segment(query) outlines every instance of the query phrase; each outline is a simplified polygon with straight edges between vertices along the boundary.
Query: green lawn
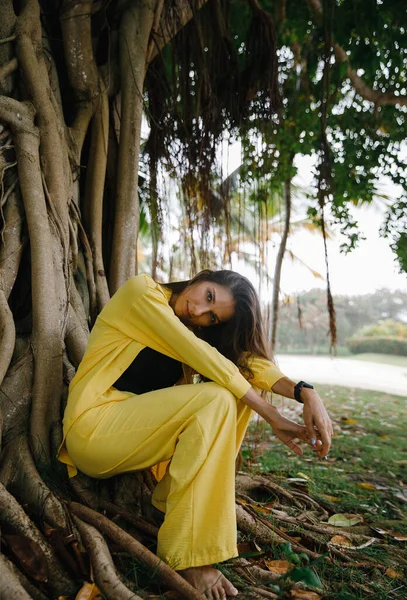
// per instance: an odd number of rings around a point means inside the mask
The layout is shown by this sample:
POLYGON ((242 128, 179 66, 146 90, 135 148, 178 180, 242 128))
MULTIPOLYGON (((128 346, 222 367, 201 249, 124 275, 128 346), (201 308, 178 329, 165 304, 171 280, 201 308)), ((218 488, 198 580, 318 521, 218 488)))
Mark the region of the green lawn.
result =
POLYGON ((386 354, 362 353, 364 354, 351 355, 348 357, 355 360, 359 360, 364 361, 380 363, 385 364, 389 364, 398 366, 407 367, 407 357, 403 356, 390 355, 386 354))
MULTIPOLYGON (((397 534, 407 536, 407 398, 374 392, 335 387, 320 386, 320 391, 325 400, 334 423, 335 435, 328 461, 320 461, 306 448, 303 457, 297 457, 278 442, 266 443, 271 432, 259 422, 251 425, 244 448, 246 468, 252 472, 272 474, 273 480, 288 490, 300 484, 289 481, 290 477, 304 479, 302 485, 308 495, 328 509, 329 513, 353 513, 363 518, 363 525, 347 528, 348 535, 358 532, 378 539, 362 551, 347 551, 354 561, 370 562, 370 568, 345 566, 339 560, 332 563, 323 560, 314 569, 324 585, 323 592, 318 592, 324 600, 371 598, 375 600, 396 600, 407 599, 407 541, 396 541, 397 534), (377 533, 373 528, 396 533, 377 533), (372 568, 372 562, 377 563, 377 568, 372 568)), ((300 521, 297 527, 292 527, 301 538, 302 530, 300 521)), ((293 404, 287 400, 286 406, 289 417, 293 404)), ((338 527, 338 535, 344 531, 338 527)))

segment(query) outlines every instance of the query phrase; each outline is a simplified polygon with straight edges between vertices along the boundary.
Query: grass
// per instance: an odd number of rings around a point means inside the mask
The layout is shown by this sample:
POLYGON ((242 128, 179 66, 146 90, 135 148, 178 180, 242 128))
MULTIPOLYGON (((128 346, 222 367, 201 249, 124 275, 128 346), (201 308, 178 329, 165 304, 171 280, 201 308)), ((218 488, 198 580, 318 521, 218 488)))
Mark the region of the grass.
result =
MULTIPOLYGON (((348 358, 352 358, 354 360, 358 360, 378 363, 385 364, 395 365, 396 366, 407 367, 407 357, 394 355, 383 354, 367 353, 352 355, 348 358)), ((407 388, 406 390, 406 396, 407 394, 407 388)))
MULTIPOLYGON (((352 354, 346 347, 338 347, 334 357, 339 358, 345 358, 354 360, 379 363, 380 364, 387 364, 404 367, 407 367, 407 357, 403 356, 374 353, 370 353, 352 354)), ((331 356, 328 346, 325 348, 316 348, 314 352, 310 353, 309 348, 288 350, 279 350, 278 355, 288 355, 321 356, 331 356)), ((406 390, 406 396, 407 394, 407 388, 406 390)))
MULTIPOLYGON (((281 485, 291 489, 287 478, 307 478, 309 495, 316 500, 331 506, 333 512, 363 515, 364 523, 363 528, 370 536, 379 537, 370 527, 374 526, 407 534, 407 398, 375 392, 345 388, 320 386, 319 391, 324 398, 334 424, 335 432, 332 448, 327 461, 317 461, 307 448, 303 457, 298 457, 277 442, 269 444, 261 438, 262 424, 254 422, 251 426, 244 451, 250 470, 272 473, 274 479, 281 485)), ((407 600, 407 569, 404 570, 404 579, 393 579, 385 574, 384 569, 376 569, 368 574, 362 570, 324 562, 315 569, 325 586, 324 600, 346 600, 370 597, 375 600, 407 600), (355 593, 354 582, 362 584, 369 583, 374 590, 374 596, 355 593)), ((403 555, 407 566, 407 542, 398 542, 390 537, 363 550, 364 555, 387 567, 395 567, 399 558, 403 555)), ((285 412, 291 413, 293 404, 287 400, 285 412)))

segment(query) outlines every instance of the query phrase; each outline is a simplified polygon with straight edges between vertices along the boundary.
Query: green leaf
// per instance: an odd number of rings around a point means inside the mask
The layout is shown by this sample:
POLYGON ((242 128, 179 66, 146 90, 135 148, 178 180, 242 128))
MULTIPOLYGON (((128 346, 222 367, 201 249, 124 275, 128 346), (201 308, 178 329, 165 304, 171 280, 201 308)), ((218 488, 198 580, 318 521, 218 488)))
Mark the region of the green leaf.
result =
POLYGON ((323 588, 322 583, 316 573, 308 567, 298 567, 300 568, 295 568, 288 573, 287 575, 291 581, 296 582, 302 582, 311 587, 323 588))
POLYGON ((300 553, 299 556, 304 562, 309 563, 309 556, 305 553, 300 553))
POLYGON ((296 565, 300 565, 301 564, 301 560, 298 554, 293 552, 292 552, 287 555, 287 560, 296 565))
POLYGON ((328 523, 337 527, 350 527, 358 524, 363 522, 363 518, 359 515, 346 513, 342 514, 333 514, 328 520, 328 523))
POLYGON ((290 542, 285 542, 281 545, 281 549, 283 553, 286 557, 290 554, 292 553, 292 547, 290 542))

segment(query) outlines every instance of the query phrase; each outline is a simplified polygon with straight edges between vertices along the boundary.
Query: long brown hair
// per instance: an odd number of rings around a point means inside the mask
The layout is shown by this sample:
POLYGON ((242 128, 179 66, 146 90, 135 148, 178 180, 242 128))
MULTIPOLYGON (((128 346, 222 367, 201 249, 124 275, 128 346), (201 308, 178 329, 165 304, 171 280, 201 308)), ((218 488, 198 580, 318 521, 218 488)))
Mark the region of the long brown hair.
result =
POLYGON ((258 296, 251 282, 245 277, 231 270, 221 270, 217 271, 203 270, 190 280, 165 284, 174 294, 179 294, 188 287, 200 282, 216 283, 228 289, 231 293, 235 303, 235 312, 231 319, 226 322, 209 327, 205 327, 195 330, 196 335, 213 346, 226 357, 237 365, 249 378, 253 376, 248 365, 248 360, 251 355, 263 357, 272 361, 272 356, 266 336, 258 296))

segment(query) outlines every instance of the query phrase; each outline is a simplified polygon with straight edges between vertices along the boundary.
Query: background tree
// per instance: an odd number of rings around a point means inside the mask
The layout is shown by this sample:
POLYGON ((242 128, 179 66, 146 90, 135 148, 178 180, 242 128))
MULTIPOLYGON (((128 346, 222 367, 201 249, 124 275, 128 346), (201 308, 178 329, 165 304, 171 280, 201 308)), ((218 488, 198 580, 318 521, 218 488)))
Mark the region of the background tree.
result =
MULTIPOLYGON (((325 295, 323 290, 315 289, 294 297, 287 297, 280 310, 281 326, 278 331, 277 348, 279 352, 287 352, 328 353, 329 347, 329 321, 325 309, 325 295)), ((358 337, 365 335, 364 328, 375 330, 384 326, 386 331, 382 335, 398 335, 385 327, 385 323, 399 324, 402 330, 405 325, 407 314, 405 309, 407 298, 407 294, 401 290, 393 291, 383 289, 369 294, 354 296, 348 296, 340 295, 335 297, 335 302, 338 336, 338 351, 346 348, 347 340, 354 335, 358 337)))

